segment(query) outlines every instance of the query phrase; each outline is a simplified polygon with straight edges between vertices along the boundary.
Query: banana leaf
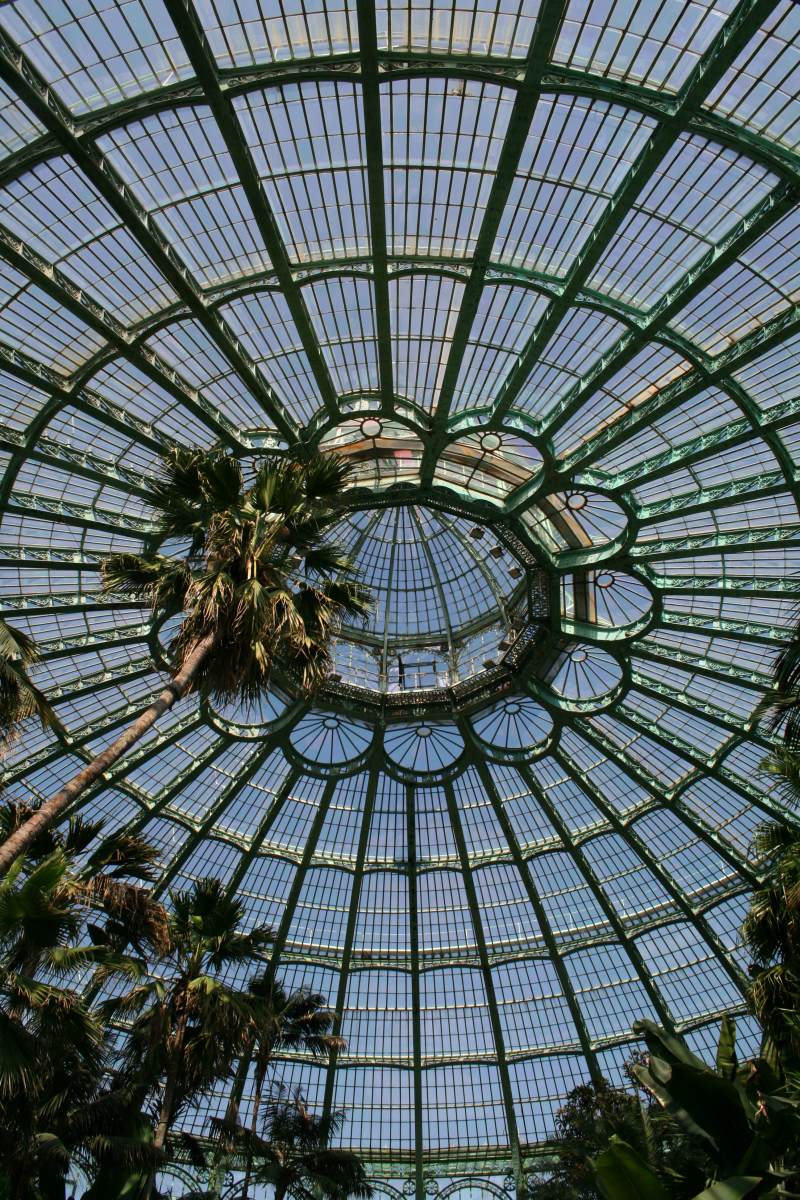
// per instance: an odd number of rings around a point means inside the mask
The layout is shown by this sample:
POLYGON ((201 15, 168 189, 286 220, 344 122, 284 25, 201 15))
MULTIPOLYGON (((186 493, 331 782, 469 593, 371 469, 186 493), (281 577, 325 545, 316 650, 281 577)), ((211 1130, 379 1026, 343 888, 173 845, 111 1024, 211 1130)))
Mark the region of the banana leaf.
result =
POLYGON ((669 1200, 669 1193, 641 1156, 628 1143, 614 1135, 607 1149, 596 1158, 594 1165, 596 1182, 606 1200, 669 1200))

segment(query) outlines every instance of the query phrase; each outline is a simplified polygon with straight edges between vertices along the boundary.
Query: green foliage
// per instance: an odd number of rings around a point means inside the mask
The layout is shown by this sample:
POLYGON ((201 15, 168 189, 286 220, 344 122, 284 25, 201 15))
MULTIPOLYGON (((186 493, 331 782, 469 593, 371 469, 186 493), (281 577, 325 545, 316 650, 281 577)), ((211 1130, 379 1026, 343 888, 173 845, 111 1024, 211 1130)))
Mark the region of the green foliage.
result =
POLYGON ((335 1015, 329 1008, 325 996, 303 989, 290 993, 267 971, 250 979, 249 991, 251 999, 252 1025, 249 1039, 254 1070, 254 1090, 250 1125, 251 1139, 245 1151, 245 1177, 241 1195, 246 1200, 253 1166, 252 1153, 255 1148, 264 1084, 273 1055, 277 1049, 303 1049, 316 1057, 344 1047, 344 1040, 331 1033, 335 1015))
MULTIPOLYGON (((665 1113, 646 1093, 639 1095, 613 1087, 604 1080, 574 1088, 556 1119, 556 1158, 548 1179, 534 1185, 530 1190, 531 1200, 599 1200, 603 1195, 593 1163, 611 1146, 624 1145, 651 1170, 660 1186, 672 1189, 676 1180, 687 1180, 686 1190, 674 1194, 690 1196, 703 1184, 705 1156, 669 1114, 665 1113)), ((617 1154, 607 1161, 616 1162, 617 1154)))
POLYGON ((362 620, 372 608, 368 592, 356 579, 353 564, 342 549, 324 538, 337 516, 336 502, 352 473, 352 465, 333 455, 315 456, 306 462, 274 457, 263 462, 251 487, 244 486, 240 464, 220 451, 174 449, 164 459, 162 476, 154 489, 152 502, 162 537, 184 544, 182 556, 115 554, 103 561, 103 579, 105 590, 139 597, 162 616, 182 616, 180 629, 170 648, 179 665, 205 636, 213 635, 213 646, 199 665, 193 685, 205 696, 256 701, 268 687, 274 665, 293 675, 306 692, 317 688, 331 669, 329 642, 344 616, 362 620))
MULTIPOLYGON (((124 879, 127 860, 134 875, 145 870, 148 848, 125 835, 94 844, 101 827, 74 821, 63 835, 47 834, 36 840, 30 855, 19 858, 0 884, 0 1129, 0 1187, 11 1200, 45 1200, 63 1193, 63 1181, 73 1160, 90 1172, 132 1169, 152 1160, 142 1133, 125 1125, 133 1101, 125 1082, 111 1074, 111 1050, 106 1025, 88 997, 94 984, 137 978, 142 962, 125 954, 113 940, 85 940, 91 914, 111 913, 122 930, 127 908, 122 902, 126 887, 142 890, 124 879)), ((26 817, 23 809, 7 805, 0 820, 7 828, 26 817)))
MULTIPOLYGON (((243 904, 229 896, 217 879, 198 880, 190 890, 171 892, 164 941, 153 949, 146 976, 100 1005, 106 1019, 123 1017, 130 1022, 129 1036, 121 1058, 121 1070, 144 1104, 150 1103, 159 1113, 152 1146, 160 1160, 167 1151, 169 1134, 182 1111, 205 1089, 230 1074, 234 1060, 249 1048, 253 1016, 250 993, 226 984, 221 976, 227 967, 252 964, 273 940, 270 930, 260 927, 242 934, 243 904)), ((151 1195, 156 1172, 152 1172, 143 1192, 144 1200, 151 1195)))
POLYGON ((62 727, 46 698, 30 679, 29 668, 40 661, 40 655, 34 641, 23 632, 12 627, 0 617, 0 748, 16 736, 21 723, 33 716, 37 716, 43 726, 60 731, 62 727))
POLYGON ((707 1178, 699 1191, 688 1190, 689 1179, 674 1177, 668 1188, 637 1148, 616 1138, 595 1160, 596 1179, 604 1200, 663 1200, 691 1195, 696 1200, 736 1200, 743 1196, 777 1197, 796 1171, 800 1149, 800 1097, 795 1090, 782 1084, 764 1059, 739 1063, 736 1056, 734 1023, 730 1017, 723 1019, 715 1069, 707 1066, 691 1052, 683 1041, 648 1021, 639 1021, 633 1031, 643 1037, 650 1053, 646 1062, 633 1067, 633 1075, 662 1108, 702 1148, 707 1158, 707 1178))
POLYGON ((765 1033, 763 1053, 780 1073, 800 1073, 800 892, 800 832, 792 826, 768 822, 758 828, 754 841, 754 853, 766 864, 764 883, 754 891, 742 929, 743 942, 752 957, 750 997, 751 1006, 765 1033))
POLYGON ((253 1176, 259 1184, 273 1188, 275 1200, 321 1200, 367 1199, 373 1195, 362 1160, 352 1151, 330 1147, 329 1142, 344 1123, 344 1114, 338 1110, 320 1116, 310 1111, 299 1089, 291 1091, 279 1086, 275 1095, 266 1103, 261 1136, 240 1127, 232 1130, 222 1122, 215 1122, 220 1134, 230 1139, 231 1159, 234 1163, 254 1164, 253 1176))
POLYGON ((663 1184, 637 1151, 615 1134, 606 1150, 597 1157, 594 1164, 596 1180, 602 1194, 608 1200, 669 1200, 669 1194, 663 1184))
MULTIPOLYGON (((289 993, 265 971, 253 976, 247 989, 225 983, 226 972, 251 969, 271 944, 271 932, 261 927, 243 934, 244 908, 215 880, 200 880, 190 890, 171 893, 168 911, 154 900, 145 886, 153 874, 154 850, 132 833, 104 836, 102 826, 75 818, 62 831, 41 831, 0 884, 0 1193, 9 1200, 47 1200, 62 1195, 70 1165, 78 1164, 91 1180, 87 1200, 144 1200, 154 1194, 157 1169, 179 1144, 205 1166, 208 1152, 187 1135, 173 1133, 176 1120, 192 1101, 221 1078, 231 1079, 234 1061, 253 1059, 261 1088, 276 1048, 302 1048, 317 1056, 344 1044, 330 1032, 334 1017, 323 996, 303 989, 289 993), (120 1019, 130 1028, 121 1039, 120 1019)), ((361 1161, 341 1151, 328 1151, 318 1138, 335 1126, 310 1118, 304 1135, 298 1104, 292 1109, 297 1135, 289 1153, 287 1126, 266 1106, 285 1143, 279 1151, 257 1131, 263 1108, 255 1099, 251 1133, 239 1126, 234 1105, 226 1138, 217 1130, 214 1168, 223 1172, 230 1155, 244 1157, 252 1174, 272 1170, 283 1152, 286 1188, 298 1198, 309 1179, 329 1197, 364 1195, 361 1161)), ((0 813, 0 833, 8 833, 32 815, 24 805, 8 805, 0 813)))

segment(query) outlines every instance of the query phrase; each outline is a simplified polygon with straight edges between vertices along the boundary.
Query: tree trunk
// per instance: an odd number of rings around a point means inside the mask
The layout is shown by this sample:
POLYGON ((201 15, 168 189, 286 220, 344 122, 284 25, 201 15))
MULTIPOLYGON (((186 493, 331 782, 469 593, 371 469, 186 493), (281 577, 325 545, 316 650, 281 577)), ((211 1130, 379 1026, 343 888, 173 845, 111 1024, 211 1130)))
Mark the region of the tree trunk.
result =
MULTIPOLYGON (((163 1150, 172 1120, 179 1075, 182 1061, 188 1015, 186 1007, 187 999, 184 994, 183 1010, 179 1018, 172 1059, 167 1071, 161 1107, 153 1141, 153 1147, 157 1154, 163 1150)), ((142 1194, 142 1200, 150 1200, 155 1183, 157 1167, 153 1167, 142 1194)))
POLYGON ((178 699, 182 698, 193 681, 199 667, 213 645, 215 635, 209 634, 196 642, 185 658, 179 670, 151 705, 141 713, 115 741, 79 772, 59 791, 49 799, 0 846, 0 876, 6 873, 16 858, 28 849, 38 836, 56 822, 65 811, 90 785, 94 783, 133 746, 164 712, 168 711, 178 699))
MULTIPOLYGON (((257 1064, 254 1082, 254 1093, 250 1126, 250 1131, 254 1138, 257 1134, 257 1124, 264 1084, 269 1063, 269 1058, 261 1071, 257 1064)), ((248 1152, 245 1176, 240 1200, 248 1200, 253 1161, 252 1149, 248 1152)))

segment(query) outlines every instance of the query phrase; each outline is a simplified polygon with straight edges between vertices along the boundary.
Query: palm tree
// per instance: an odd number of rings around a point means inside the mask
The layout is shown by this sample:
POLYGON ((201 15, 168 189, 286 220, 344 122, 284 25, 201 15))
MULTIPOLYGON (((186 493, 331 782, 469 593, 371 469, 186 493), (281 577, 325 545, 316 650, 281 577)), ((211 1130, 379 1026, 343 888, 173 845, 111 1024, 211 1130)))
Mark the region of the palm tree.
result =
MULTIPOLYGON (((227 895, 218 880, 198 880, 189 891, 171 892, 164 949, 156 954, 150 977, 101 1006, 107 1017, 133 1017, 131 1033, 123 1055, 122 1071, 145 1100, 150 1095, 159 1107, 152 1148, 162 1159, 170 1129, 181 1110, 208 1086, 228 1074, 232 1063, 246 1048, 253 1018, 249 994, 226 985, 219 974, 227 966, 252 964, 273 938, 270 930, 260 926, 247 933, 239 933, 244 911, 241 903, 227 895)), ((152 1171, 141 1198, 148 1200, 152 1194, 156 1171, 152 1171)))
POLYGON ((162 477, 154 485, 151 503, 156 512, 159 537, 180 553, 114 554, 105 559, 102 570, 105 591, 127 594, 149 605, 158 618, 183 617, 171 646, 175 667, 171 682, 119 737, 48 800, 0 848, 0 872, 4 871, 41 831, 54 823, 72 802, 119 760, 176 700, 195 690, 204 698, 256 700, 267 690, 275 664, 296 678, 300 687, 309 694, 322 683, 331 666, 329 639, 344 615, 363 619, 371 609, 368 592, 356 581, 353 564, 340 548, 324 538, 337 516, 336 501, 352 472, 352 465, 335 456, 316 456, 305 462, 270 457, 260 467, 251 486, 245 486, 240 463, 221 451, 174 449, 164 457, 162 477))
MULTIPOLYGON (((743 943, 751 954, 749 999, 752 1010, 763 1028, 762 1053, 780 1073, 800 1070, 800 1018, 797 1014, 800 1003, 800 828, 785 822, 766 822, 756 828, 752 845, 755 858, 765 863, 764 883, 754 891, 742 929, 743 943)), ((800 618, 789 641, 777 657, 773 669, 773 683, 757 710, 772 733, 782 728, 782 744, 776 746, 762 764, 762 769, 781 779, 785 803, 795 807, 800 799, 800 618)))
POLYGON ((255 1175, 257 1182, 274 1188, 274 1200, 319 1200, 320 1195, 329 1200, 345 1200, 349 1197, 372 1197, 372 1191, 363 1162, 353 1151, 329 1147, 329 1140, 343 1125, 344 1113, 336 1111, 319 1117, 310 1111, 299 1089, 288 1093, 282 1088, 280 1094, 266 1105, 263 1137, 257 1138, 248 1131, 242 1131, 241 1142, 247 1145, 246 1155, 257 1160, 255 1175))
POLYGON ((40 661, 40 656, 34 641, 26 634, 9 625, 0 617, 0 732, 0 745, 6 745, 16 736, 20 724, 32 716, 37 716, 44 727, 60 730, 61 726, 46 698, 29 677, 28 668, 40 661))
POLYGON ((764 1031, 763 1055, 784 1072, 800 1070, 800 836, 796 828, 772 822, 759 826, 754 838, 754 850, 768 865, 765 881, 753 894, 742 929, 743 940, 752 957, 750 999, 753 1011, 764 1031))
MULTIPOLYGON (((73 872, 74 845, 36 845, 35 855, 19 857, 0 884, 0 1128, 0 1191, 12 1198, 61 1194, 70 1164, 77 1156, 87 1166, 135 1160, 148 1152, 140 1141, 119 1136, 120 1115, 130 1101, 125 1089, 115 1086, 107 1074, 109 1049, 106 1026, 99 1011, 92 1010, 86 994, 76 990, 75 981, 85 982, 87 973, 101 981, 138 975, 140 964, 123 956, 109 942, 82 942, 88 909, 88 891, 73 872)), ((85 830, 75 830, 75 843, 81 842, 85 830)), ((15 814, 6 809, 5 820, 13 822, 15 814)), ((114 869, 121 870, 121 853, 114 869)))
POLYGON ((796 623, 789 641, 776 658, 773 670, 773 683, 759 707, 760 714, 767 719, 768 728, 774 731, 785 721, 783 737, 786 748, 791 751, 800 750, 800 608, 796 614, 796 623))
MULTIPOLYGON (((255 1049, 252 1058, 254 1069, 254 1087, 251 1111, 250 1132, 256 1138, 265 1080, 275 1051, 281 1049, 302 1049, 316 1056, 342 1049, 346 1044, 343 1038, 330 1033, 336 1015, 328 1007, 326 997, 303 988, 288 994, 280 981, 275 981, 270 972, 266 971, 252 978, 249 987, 253 1001, 253 1027, 250 1040, 255 1049)), ((241 1200, 247 1200, 252 1169, 252 1158, 247 1158, 241 1200)))
MULTIPOLYGON (((143 961, 149 947, 162 945, 166 934, 166 912, 144 884, 154 881, 157 852, 153 846, 134 834, 122 829, 103 837, 104 822, 72 817, 65 830, 45 829, 29 844, 26 854, 27 866, 41 862, 59 850, 70 864, 59 885, 61 894, 83 908, 87 932, 95 945, 104 944, 123 954, 130 945, 143 961), (103 915, 102 925, 95 921, 101 911, 103 915)), ((0 839, 4 840, 33 816, 36 810, 21 802, 9 802, 0 808, 0 839)))

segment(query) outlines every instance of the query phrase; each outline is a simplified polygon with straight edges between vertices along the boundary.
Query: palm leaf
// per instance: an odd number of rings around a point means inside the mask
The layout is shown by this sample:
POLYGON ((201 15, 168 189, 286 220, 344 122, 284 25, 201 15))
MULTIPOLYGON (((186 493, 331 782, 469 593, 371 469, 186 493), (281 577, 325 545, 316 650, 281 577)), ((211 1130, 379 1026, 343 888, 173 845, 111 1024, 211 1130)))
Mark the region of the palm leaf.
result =
POLYGON ((175 614, 183 609, 187 591, 192 580, 186 563, 159 554, 141 555, 126 552, 107 556, 101 564, 101 576, 103 591, 133 597, 168 614, 175 614))

